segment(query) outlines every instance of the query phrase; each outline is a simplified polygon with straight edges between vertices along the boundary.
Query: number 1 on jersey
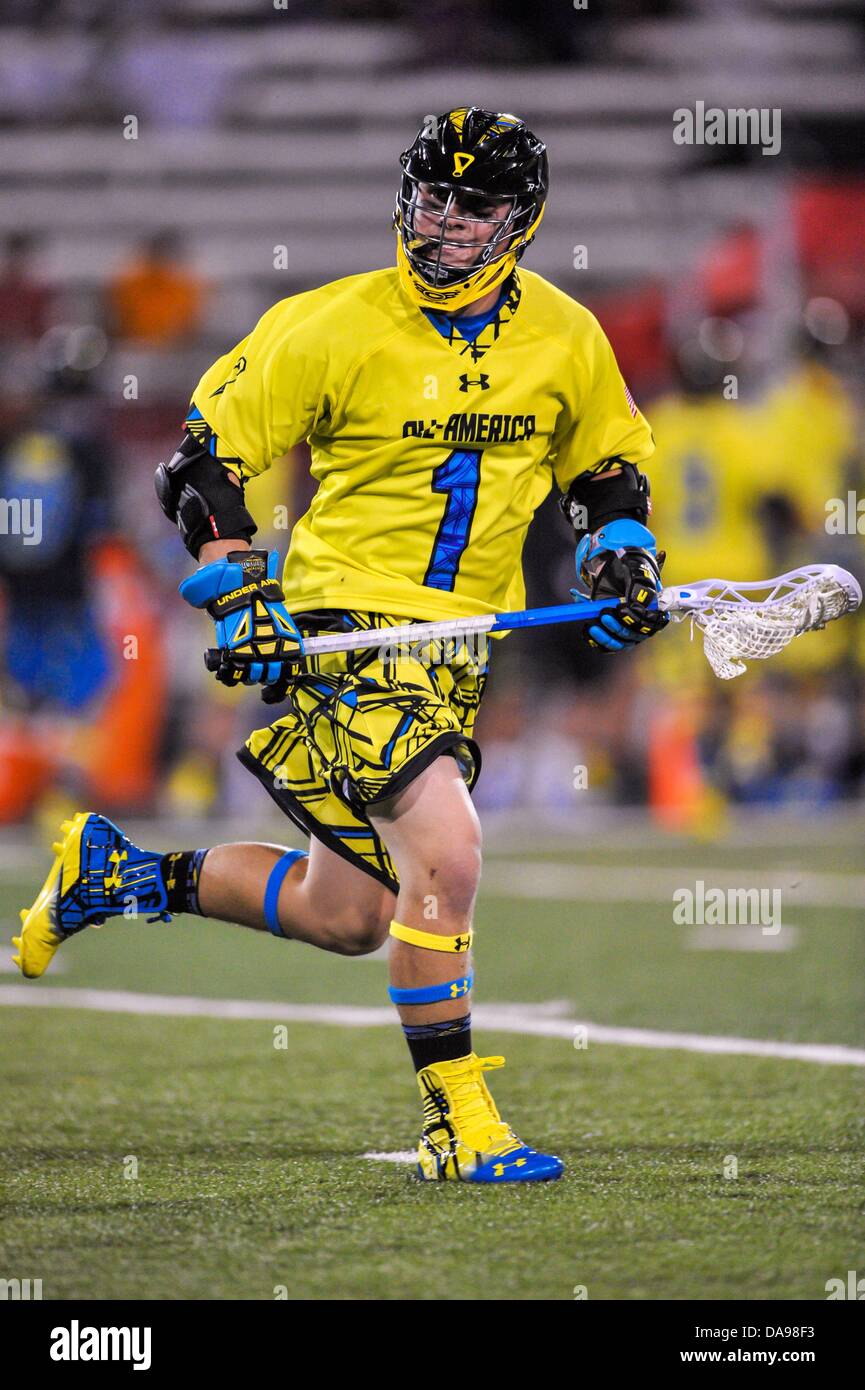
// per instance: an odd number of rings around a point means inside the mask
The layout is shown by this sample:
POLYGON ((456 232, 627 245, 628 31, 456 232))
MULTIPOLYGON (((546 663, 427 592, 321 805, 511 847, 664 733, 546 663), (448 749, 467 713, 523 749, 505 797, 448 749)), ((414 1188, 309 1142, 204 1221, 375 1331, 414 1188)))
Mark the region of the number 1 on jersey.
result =
POLYGON ((446 493, 447 500, 423 583, 427 587, 453 591, 462 554, 468 543, 473 518, 477 502, 482 451, 474 450, 458 450, 451 453, 441 465, 434 470, 432 478, 432 491, 446 493))

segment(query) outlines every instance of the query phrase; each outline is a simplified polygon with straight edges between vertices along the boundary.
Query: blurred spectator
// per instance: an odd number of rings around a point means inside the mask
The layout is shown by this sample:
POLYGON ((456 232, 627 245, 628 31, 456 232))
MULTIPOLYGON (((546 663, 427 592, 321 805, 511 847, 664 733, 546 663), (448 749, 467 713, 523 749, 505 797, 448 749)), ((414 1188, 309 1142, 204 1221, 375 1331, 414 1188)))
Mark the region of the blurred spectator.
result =
POLYGON ((865 236, 865 186, 859 181, 817 179, 804 182, 795 190, 791 210, 797 239, 799 260, 806 292, 811 295, 836 299, 860 321, 865 317, 865 258, 862 253, 865 236))
POLYGON ((53 292, 39 280, 32 268, 36 239, 27 232, 13 232, 3 240, 0 270, 0 338, 5 342, 38 339, 44 334, 50 324, 53 292))
POLYGON ((117 277, 109 290, 109 305, 113 328, 117 336, 125 340, 153 346, 167 346, 193 336, 200 328, 205 292, 203 283, 184 262, 182 241, 178 233, 169 228, 155 234, 143 243, 138 255, 117 277))
POLYGON ((623 291, 609 293, 600 298, 593 298, 588 306, 600 321, 613 347, 619 367, 634 396, 640 401, 659 394, 669 386, 671 373, 670 346, 664 326, 668 308, 668 289, 661 280, 652 280, 623 291))
POLYGON ((79 794, 113 807, 143 804, 151 794, 155 753, 164 712, 161 633, 147 578, 131 544, 111 539, 107 445, 99 430, 99 410, 89 415, 87 398, 70 401, 64 374, 51 376, 41 396, 4 412, 5 431, 0 441, 0 496, 4 505, 0 551, 0 699, 4 714, 0 730, 0 822, 20 820, 53 796, 79 794))
POLYGON ((697 273, 705 306, 710 315, 732 316, 749 310, 758 302, 761 288, 762 264, 765 249, 757 228, 746 222, 739 222, 730 227, 717 239, 712 241, 697 265, 697 273))

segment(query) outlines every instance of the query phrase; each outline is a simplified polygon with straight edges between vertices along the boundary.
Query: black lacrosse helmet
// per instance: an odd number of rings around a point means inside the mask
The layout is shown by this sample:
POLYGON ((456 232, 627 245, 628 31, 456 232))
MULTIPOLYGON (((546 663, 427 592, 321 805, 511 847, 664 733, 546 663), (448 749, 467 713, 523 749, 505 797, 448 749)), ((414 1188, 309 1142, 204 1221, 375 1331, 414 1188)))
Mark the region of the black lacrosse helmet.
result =
POLYGON ((412 145, 399 157, 403 172, 393 220, 399 236, 397 258, 403 286, 422 307, 439 307, 454 311, 483 296, 508 276, 535 235, 543 214, 548 188, 547 149, 518 116, 470 106, 427 119, 412 145), (447 246, 465 246, 465 240, 448 233, 448 218, 458 217, 461 226, 491 227, 492 233, 471 266, 448 265, 443 258, 447 246), (415 224, 419 207, 430 222, 438 223, 438 234, 418 231, 415 224))

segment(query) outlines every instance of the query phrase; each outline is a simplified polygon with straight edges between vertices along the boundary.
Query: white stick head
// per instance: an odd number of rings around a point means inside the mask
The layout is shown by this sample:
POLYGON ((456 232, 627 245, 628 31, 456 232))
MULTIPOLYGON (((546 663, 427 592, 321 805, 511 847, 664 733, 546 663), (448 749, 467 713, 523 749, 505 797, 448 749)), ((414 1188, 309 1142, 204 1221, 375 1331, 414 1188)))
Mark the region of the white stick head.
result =
POLYGON ((676 621, 688 616, 703 632, 705 653, 716 674, 725 680, 744 673, 746 660, 765 659, 783 650, 793 639, 803 633, 824 627, 827 623, 855 610, 862 601, 862 590, 854 575, 834 564, 805 566, 768 581, 740 582, 712 579, 664 590, 658 602, 676 621))

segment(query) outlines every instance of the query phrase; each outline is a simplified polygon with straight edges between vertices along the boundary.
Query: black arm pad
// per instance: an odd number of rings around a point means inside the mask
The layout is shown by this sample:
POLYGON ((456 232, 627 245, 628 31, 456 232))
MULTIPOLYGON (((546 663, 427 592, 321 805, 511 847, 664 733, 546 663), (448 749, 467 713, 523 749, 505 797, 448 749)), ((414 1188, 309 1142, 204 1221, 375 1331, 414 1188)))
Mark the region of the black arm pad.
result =
POLYGON ((254 520, 244 504, 243 488, 231 481, 224 466, 208 454, 206 448, 188 432, 169 463, 160 463, 155 474, 155 488, 161 506, 167 517, 176 523, 187 549, 197 559, 203 543, 217 539, 251 539, 258 529, 254 520))
POLYGON ((650 487, 648 478, 632 463, 618 458, 606 459, 597 471, 583 473, 572 482, 567 493, 558 500, 561 509, 578 534, 592 533, 608 522, 619 517, 633 518, 645 524, 651 509, 649 498, 650 487), (615 467, 622 471, 607 477, 608 470, 615 467))

